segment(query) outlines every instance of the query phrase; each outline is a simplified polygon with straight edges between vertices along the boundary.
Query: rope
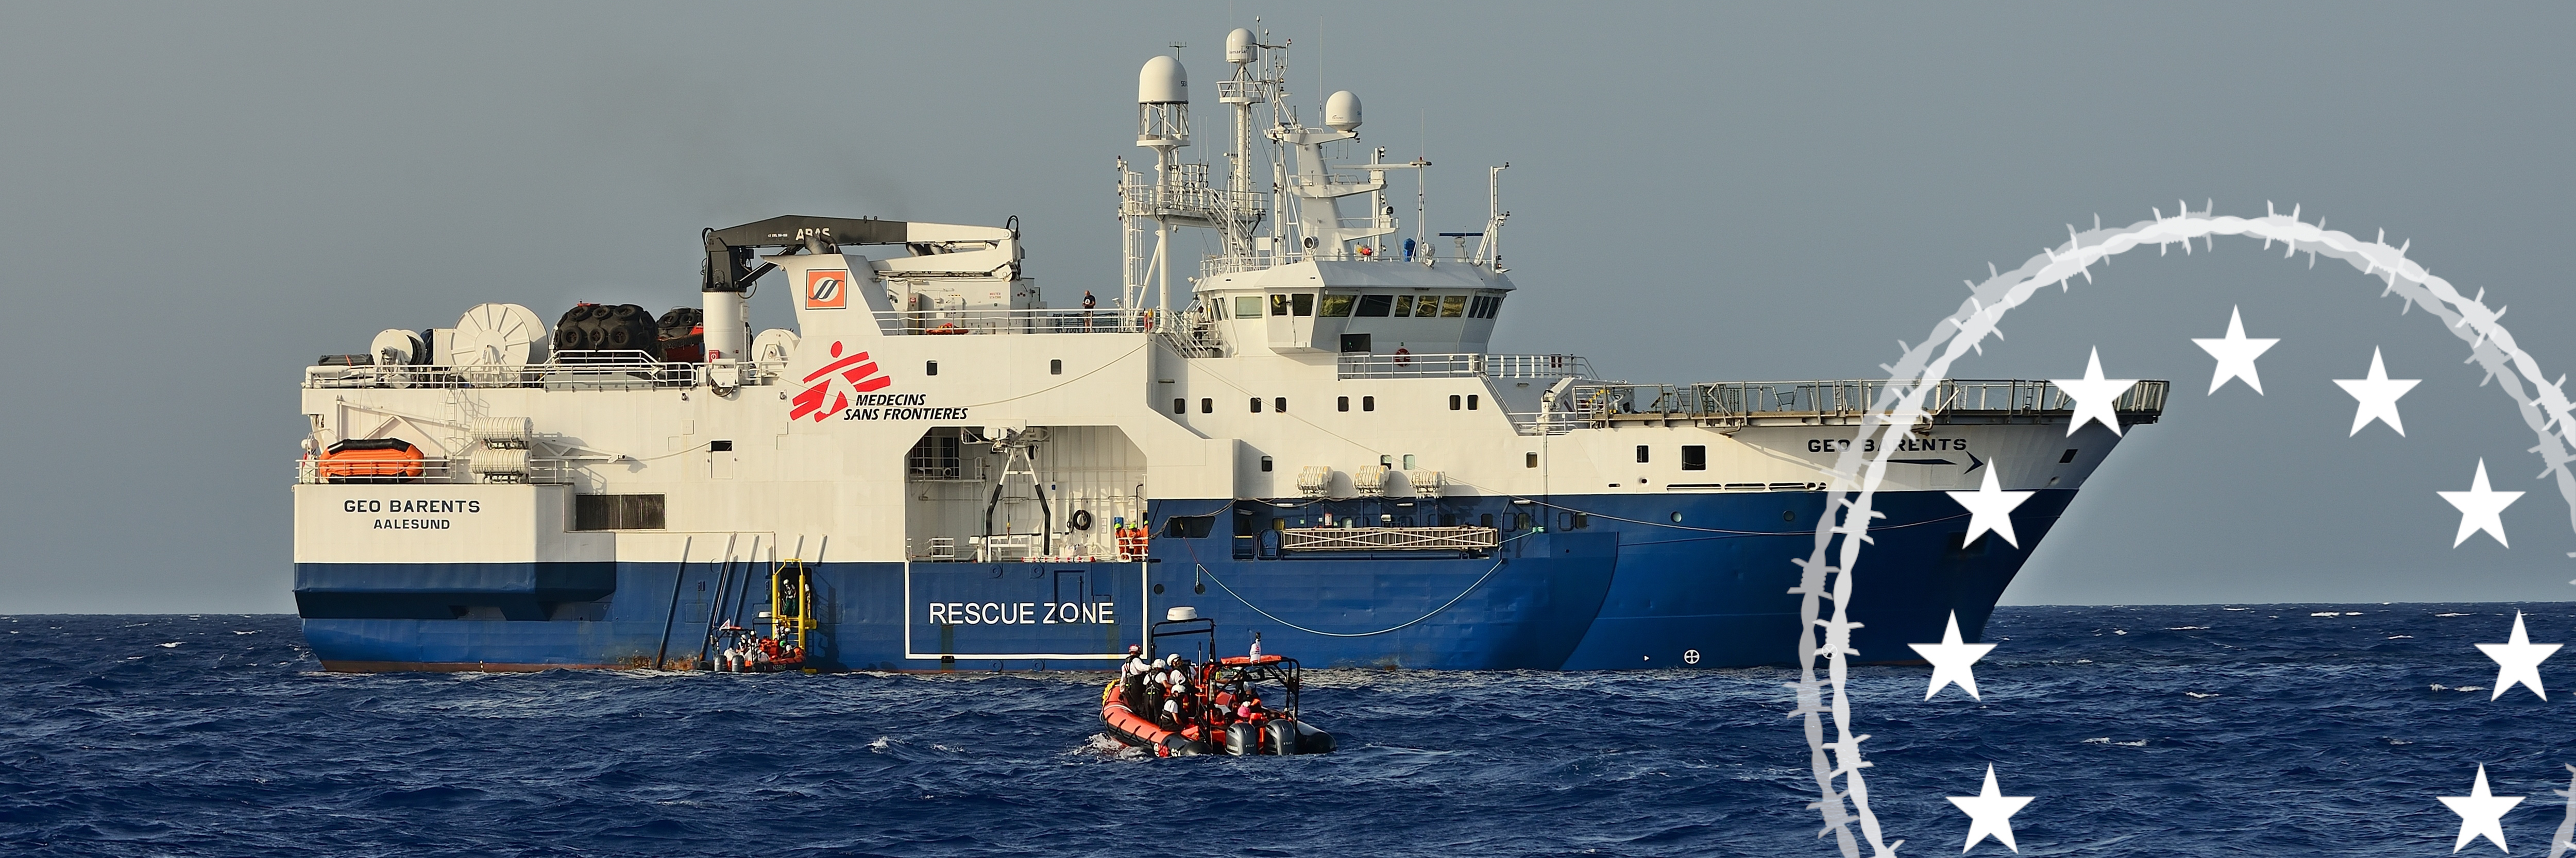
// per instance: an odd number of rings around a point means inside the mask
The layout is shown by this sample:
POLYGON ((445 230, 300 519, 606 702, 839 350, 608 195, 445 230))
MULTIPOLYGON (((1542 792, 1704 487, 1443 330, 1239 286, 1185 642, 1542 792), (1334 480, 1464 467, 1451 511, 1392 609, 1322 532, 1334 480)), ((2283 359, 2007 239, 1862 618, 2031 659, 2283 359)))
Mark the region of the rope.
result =
POLYGON ((1196 560, 1194 546, 1191 550, 1196 571, 1219 585, 1225 592, 1261 615, 1290 628, 1316 635, 1341 638, 1358 638, 1386 634, 1421 623, 1451 607, 1477 589, 1504 565, 1508 558, 1498 557, 1493 566, 1455 597, 1417 618, 1382 630, 1362 633, 1335 633, 1308 628, 1283 619, 1253 604, 1196 560))

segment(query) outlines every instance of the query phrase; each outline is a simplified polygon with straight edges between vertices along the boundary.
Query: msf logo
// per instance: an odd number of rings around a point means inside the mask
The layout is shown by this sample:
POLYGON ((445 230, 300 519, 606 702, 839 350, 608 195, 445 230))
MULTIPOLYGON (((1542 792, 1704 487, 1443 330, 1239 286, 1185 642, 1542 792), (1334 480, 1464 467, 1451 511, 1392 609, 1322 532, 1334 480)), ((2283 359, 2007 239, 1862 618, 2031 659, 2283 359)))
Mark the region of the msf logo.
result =
POLYGON ((792 399, 791 420, 809 417, 818 423, 848 407, 850 394, 872 392, 889 386, 891 382, 863 350, 843 357, 844 344, 835 340, 829 347, 829 354, 836 359, 803 378, 813 385, 792 399), (828 409, 824 406, 827 395, 831 400, 828 409), (848 390, 834 390, 845 383, 848 390))
POLYGON ((847 308, 849 272, 843 269, 807 271, 805 275, 805 309, 843 309, 847 308))

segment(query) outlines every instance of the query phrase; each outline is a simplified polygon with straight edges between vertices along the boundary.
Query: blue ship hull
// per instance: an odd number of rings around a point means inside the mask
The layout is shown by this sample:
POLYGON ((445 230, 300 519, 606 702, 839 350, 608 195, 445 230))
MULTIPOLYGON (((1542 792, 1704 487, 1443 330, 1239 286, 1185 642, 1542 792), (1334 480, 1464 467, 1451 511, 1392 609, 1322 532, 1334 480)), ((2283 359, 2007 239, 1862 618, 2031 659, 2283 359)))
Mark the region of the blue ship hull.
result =
MULTIPOLYGON (((1493 498, 1287 502, 1156 501, 1152 518, 1208 516, 1204 537, 1156 537, 1147 563, 828 563, 811 566, 818 619, 807 667, 825 670, 1105 669, 1171 607, 1186 605, 1218 623, 1220 646, 1233 651, 1261 633, 1266 651, 1291 654, 1310 666, 1565 670, 1793 665, 1803 619, 1794 593, 1825 492, 1560 496, 1543 506, 1493 498), (1476 524, 1501 529, 1504 542, 1491 552, 1282 552, 1280 529, 1321 525, 1324 515, 1405 525, 1476 524)), ((611 564, 298 564, 296 592, 308 644, 330 670, 501 670, 705 666, 712 629, 728 622, 767 631, 768 565, 623 562, 611 564)), ((1991 536, 1961 547, 1967 514, 1941 492, 1886 493, 1854 580, 1855 645, 1864 661, 1911 661, 1906 643, 1937 641, 1952 610, 1973 640, 2013 575, 2074 496, 2072 490, 2040 491, 2012 515, 2021 548, 1991 536)))

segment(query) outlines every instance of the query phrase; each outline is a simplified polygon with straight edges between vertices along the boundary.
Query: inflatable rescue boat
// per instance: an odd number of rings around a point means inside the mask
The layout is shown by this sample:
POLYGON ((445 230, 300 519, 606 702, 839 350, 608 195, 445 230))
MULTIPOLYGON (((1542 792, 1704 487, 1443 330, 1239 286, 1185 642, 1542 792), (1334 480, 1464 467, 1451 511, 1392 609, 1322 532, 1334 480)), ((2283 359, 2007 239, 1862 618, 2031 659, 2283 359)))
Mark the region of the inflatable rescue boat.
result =
POLYGON ((1172 654, 1153 658, 1151 652, 1133 651, 1119 678, 1108 684, 1101 695, 1101 719, 1106 732, 1126 745, 1151 749, 1163 757, 1218 753, 1241 756, 1317 754, 1336 750, 1336 738, 1300 717, 1301 667, 1295 659, 1260 652, 1257 635, 1248 656, 1214 657, 1214 624, 1186 606, 1169 609, 1166 621, 1155 623, 1148 638, 1155 651, 1172 650, 1172 654), (1165 646, 1165 638, 1181 638, 1181 646, 1165 646))

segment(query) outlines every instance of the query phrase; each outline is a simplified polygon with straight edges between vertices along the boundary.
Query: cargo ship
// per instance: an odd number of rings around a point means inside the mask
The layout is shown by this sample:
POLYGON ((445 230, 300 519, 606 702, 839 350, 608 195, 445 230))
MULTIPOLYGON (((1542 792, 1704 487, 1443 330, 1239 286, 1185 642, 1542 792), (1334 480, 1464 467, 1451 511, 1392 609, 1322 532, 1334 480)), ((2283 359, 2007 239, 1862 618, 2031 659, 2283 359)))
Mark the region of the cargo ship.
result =
MULTIPOLYGON (((1290 101, 1286 43, 1240 28, 1228 36, 1215 102, 1230 118, 1223 169, 1184 158, 1193 134, 1187 76, 1175 57, 1155 56, 1139 71, 1137 161, 1117 158, 1122 275, 1047 294, 1028 272, 1018 227, 794 215, 706 231, 697 302, 656 313, 634 304, 585 304, 547 313, 496 299, 437 329, 393 328, 303 371, 301 407, 309 427, 293 485, 295 599, 310 648, 329 670, 712 669, 777 659, 804 671, 1110 669, 1177 605, 1320 666, 1549 670, 1701 668, 1794 663, 1804 620, 1793 588, 1829 500, 1834 462, 1887 391, 1882 380, 1654 383, 1604 377, 1576 354, 1493 352, 1490 336, 1518 288, 1504 266, 1497 166, 1480 229, 1424 233, 1423 157, 1395 163, 1360 143, 1361 101, 1336 91, 1308 118, 1290 101), (757 283, 792 291, 793 317, 755 331, 745 297, 757 283), (1204 229, 1215 252, 1185 264, 1175 236, 1204 229), (1409 219, 1395 208, 1409 183, 1416 203, 1409 219)), ((1905 643, 1937 641, 1950 614, 1974 638, 2014 574, 2121 436, 2096 420, 2070 433, 2071 402, 2046 381, 1945 380, 1926 418, 1896 430, 1852 617, 1861 661, 1910 659, 1905 643), (1988 475, 2032 495, 2009 516, 2018 541, 1965 538, 1970 515, 1944 492, 1977 489, 1988 475)), ((2167 385, 2148 380, 2114 406, 2123 427, 2157 420, 2167 385)))

